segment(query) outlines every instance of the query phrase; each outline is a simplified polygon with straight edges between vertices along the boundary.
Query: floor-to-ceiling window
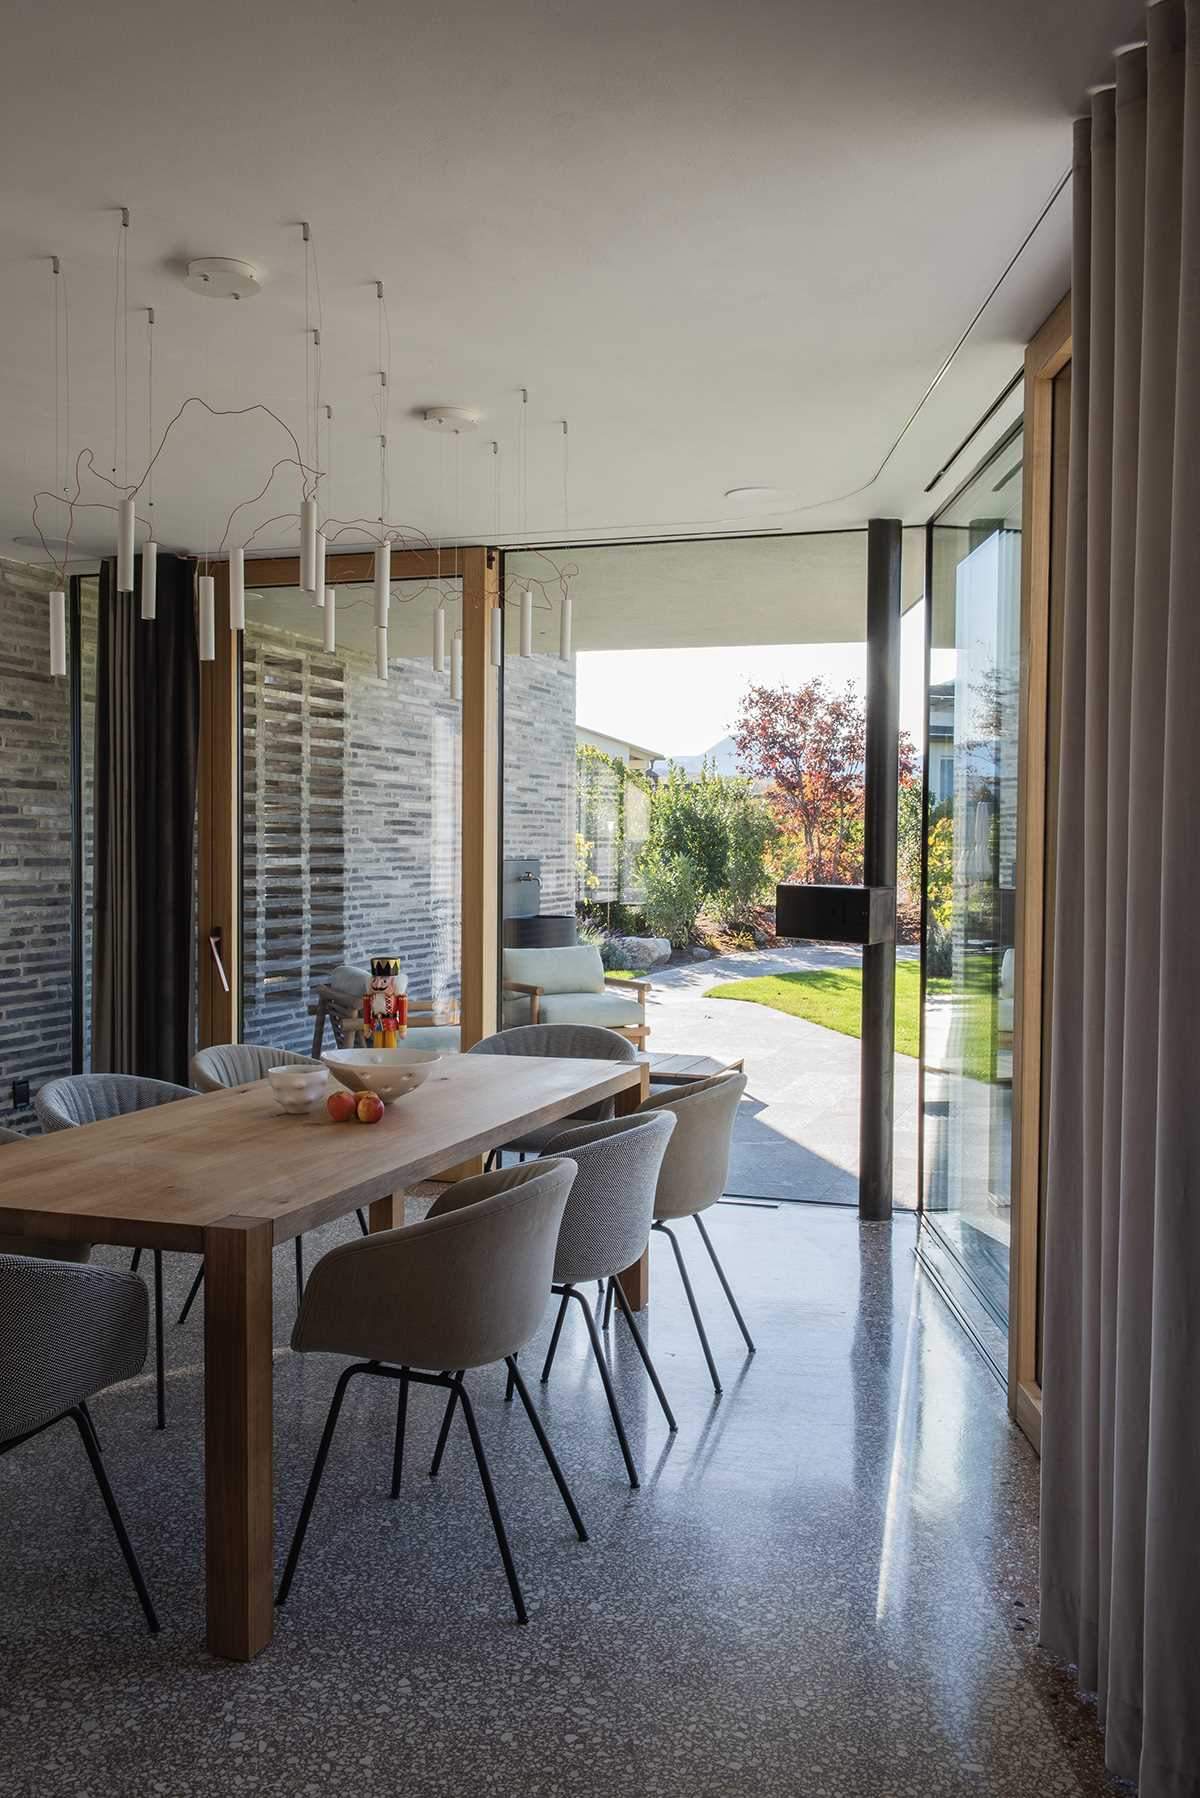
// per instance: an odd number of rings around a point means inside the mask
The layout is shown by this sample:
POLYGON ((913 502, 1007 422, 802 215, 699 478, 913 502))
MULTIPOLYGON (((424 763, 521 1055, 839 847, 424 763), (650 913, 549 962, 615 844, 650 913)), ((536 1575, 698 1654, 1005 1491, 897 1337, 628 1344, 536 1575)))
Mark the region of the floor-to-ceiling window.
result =
POLYGON ((928 704, 922 1205, 926 1253, 967 1323, 1000 1367, 1004 1361, 1008 1314, 1012 1202, 1013 1052, 1018 835, 1022 435, 1012 435, 934 522, 931 535, 931 595, 928 704))

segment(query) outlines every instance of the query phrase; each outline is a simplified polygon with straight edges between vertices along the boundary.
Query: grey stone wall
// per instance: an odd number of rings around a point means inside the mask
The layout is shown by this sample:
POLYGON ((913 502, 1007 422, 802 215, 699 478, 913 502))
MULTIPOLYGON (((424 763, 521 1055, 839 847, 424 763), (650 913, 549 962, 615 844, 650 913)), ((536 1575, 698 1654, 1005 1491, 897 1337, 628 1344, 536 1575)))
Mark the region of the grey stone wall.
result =
POLYGON ((459 994, 460 906, 459 707, 450 703, 448 681, 419 660, 394 659, 387 683, 379 681, 372 664, 348 651, 328 657, 310 641, 248 620, 244 647, 243 990, 245 1040, 309 1050, 313 1028, 307 1009, 317 983, 342 961, 364 966, 373 953, 400 956, 415 996, 445 999, 459 994))
POLYGON ((574 666, 549 656, 518 657, 509 653, 504 672, 503 852, 506 857, 537 856, 541 861, 541 912, 551 915, 573 913, 575 906, 576 758, 575 683, 574 666))
POLYGON ((33 1111, 12 1106, 12 1081, 26 1077, 34 1090, 45 1080, 70 1072, 71 997, 70 982, 70 772, 68 683, 49 677, 48 591, 52 582, 39 571, 0 561, 0 1124, 29 1128, 33 1111))

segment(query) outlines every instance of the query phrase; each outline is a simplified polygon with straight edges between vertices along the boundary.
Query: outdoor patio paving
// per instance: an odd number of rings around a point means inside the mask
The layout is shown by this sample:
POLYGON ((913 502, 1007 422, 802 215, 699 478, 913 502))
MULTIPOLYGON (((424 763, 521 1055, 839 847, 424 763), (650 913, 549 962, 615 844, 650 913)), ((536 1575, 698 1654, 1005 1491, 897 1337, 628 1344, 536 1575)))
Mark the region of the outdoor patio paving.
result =
MULTIPOLYGON (((861 959, 855 950, 806 946, 731 953, 708 962, 671 966, 655 973, 648 1003, 650 1053, 702 1053, 725 1059, 744 1058, 749 1084, 736 1127, 728 1190, 731 1194, 798 1199, 845 1206, 857 1204, 860 1041, 762 1005, 705 997, 720 982, 809 969, 856 967, 861 959)), ((917 1174, 917 1060, 903 1055, 896 1057, 894 1197, 898 1205, 915 1206, 917 1174)), ((917 950, 900 949, 899 956, 916 960, 917 950)))

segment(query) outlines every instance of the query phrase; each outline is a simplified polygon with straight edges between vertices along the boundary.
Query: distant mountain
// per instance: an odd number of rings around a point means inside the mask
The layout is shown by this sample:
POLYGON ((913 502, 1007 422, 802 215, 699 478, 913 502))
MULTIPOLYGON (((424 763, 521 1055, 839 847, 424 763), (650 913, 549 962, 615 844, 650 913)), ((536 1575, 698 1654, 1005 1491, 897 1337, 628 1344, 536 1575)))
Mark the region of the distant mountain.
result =
POLYGON ((681 768, 690 778, 698 775, 706 762, 710 769, 721 775, 733 775, 739 773, 735 743, 731 736, 726 736, 702 754, 686 756, 673 756, 669 759, 681 768))

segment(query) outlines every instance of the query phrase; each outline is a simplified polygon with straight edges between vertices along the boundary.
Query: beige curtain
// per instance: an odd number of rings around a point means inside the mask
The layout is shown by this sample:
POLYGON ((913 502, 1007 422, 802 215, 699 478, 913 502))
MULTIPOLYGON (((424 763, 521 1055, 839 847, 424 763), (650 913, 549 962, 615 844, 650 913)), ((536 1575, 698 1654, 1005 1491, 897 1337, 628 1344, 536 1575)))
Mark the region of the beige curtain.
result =
POLYGON ((1162 0, 1147 13, 1148 45, 1117 56, 1115 87, 1097 94, 1075 133, 1072 424, 1056 907, 1050 1155, 1047 1179, 1042 1460, 1042 1642, 1077 1668, 1080 1687, 1097 1695, 1111 1771, 1139 1782, 1144 1798, 1200 1797, 1200 0, 1162 0))

